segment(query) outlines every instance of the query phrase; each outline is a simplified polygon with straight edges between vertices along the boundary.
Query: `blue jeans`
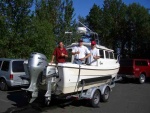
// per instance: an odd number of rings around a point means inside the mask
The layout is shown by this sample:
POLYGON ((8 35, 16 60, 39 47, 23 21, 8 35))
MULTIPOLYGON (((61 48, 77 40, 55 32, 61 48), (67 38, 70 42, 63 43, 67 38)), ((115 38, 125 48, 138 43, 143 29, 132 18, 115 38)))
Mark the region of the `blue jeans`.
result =
POLYGON ((79 59, 74 59, 74 62, 72 63, 77 64, 84 64, 85 61, 83 61, 79 59))

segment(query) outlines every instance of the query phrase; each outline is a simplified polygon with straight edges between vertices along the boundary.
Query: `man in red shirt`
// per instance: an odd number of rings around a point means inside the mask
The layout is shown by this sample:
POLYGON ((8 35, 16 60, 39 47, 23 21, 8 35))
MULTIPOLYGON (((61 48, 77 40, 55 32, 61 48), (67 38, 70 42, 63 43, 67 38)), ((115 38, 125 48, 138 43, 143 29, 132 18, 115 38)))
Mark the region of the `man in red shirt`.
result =
POLYGON ((66 59, 68 56, 67 50, 64 48, 64 46, 63 42, 59 42, 59 46, 56 48, 55 49, 53 53, 51 63, 55 62, 54 61, 55 56, 56 58, 56 63, 62 63, 66 62, 66 59))

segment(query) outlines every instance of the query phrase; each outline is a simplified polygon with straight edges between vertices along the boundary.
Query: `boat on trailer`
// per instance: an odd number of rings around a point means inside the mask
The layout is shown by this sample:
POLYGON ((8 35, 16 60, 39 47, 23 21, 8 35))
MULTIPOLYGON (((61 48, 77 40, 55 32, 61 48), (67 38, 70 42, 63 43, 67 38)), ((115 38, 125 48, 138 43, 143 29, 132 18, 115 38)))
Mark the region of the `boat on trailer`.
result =
MULTIPOLYGON (((46 78, 46 88, 45 101, 46 105, 50 105, 51 95, 59 96, 57 97, 65 96, 65 98, 68 98, 75 97, 79 99, 89 99, 92 106, 94 107, 98 106, 101 97, 103 101, 108 101, 109 95, 111 89, 114 85, 114 81, 116 77, 120 67, 118 59, 115 59, 113 50, 97 44, 96 47, 99 50, 100 54, 100 58, 96 61, 97 65, 92 65, 91 66, 89 62, 84 64, 75 64, 73 63, 74 57, 74 55, 70 55, 73 48, 79 45, 77 44, 79 43, 71 43, 73 44, 67 46, 66 48, 70 56, 69 57, 66 63, 62 63, 54 64, 48 63, 47 60, 46 56, 40 53, 32 53, 28 61, 24 62, 24 65, 26 73, 30 76, 30 84, 29 88, 22 90, 25 90, 31 104, 38 96, 38 93, 39 89, 37 85, 38 84, 38 80, 41 76, 45 76, 46 78)), ((89 43, 83 43, 83 45, 89 48, 90 48, 91 44, 89 43)))

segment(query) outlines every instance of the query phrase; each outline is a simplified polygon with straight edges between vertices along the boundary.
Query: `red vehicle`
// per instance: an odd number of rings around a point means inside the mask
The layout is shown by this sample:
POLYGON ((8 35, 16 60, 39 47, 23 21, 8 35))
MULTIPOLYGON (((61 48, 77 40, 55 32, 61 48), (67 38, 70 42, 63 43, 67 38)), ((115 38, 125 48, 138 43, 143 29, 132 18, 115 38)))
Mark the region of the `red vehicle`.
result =
POLYGON ((141 84, 144 83, 147 77, 150 77, 150 60, 146 59, 124 59, 120 60, 120 68, 118 74, 120 76, 124 79, 129 78, 137 78, 141 84))

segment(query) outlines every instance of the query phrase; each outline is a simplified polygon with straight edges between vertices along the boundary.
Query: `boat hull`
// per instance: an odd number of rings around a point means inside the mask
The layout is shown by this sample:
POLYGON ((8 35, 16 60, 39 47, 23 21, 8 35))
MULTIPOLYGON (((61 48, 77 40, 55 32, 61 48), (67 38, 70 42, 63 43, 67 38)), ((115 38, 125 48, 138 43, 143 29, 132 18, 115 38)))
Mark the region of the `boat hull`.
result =
POLYGON ((88 89, 92 87, 96 87, 110 82, 112 78, 116 76, 119 69, 120 68, 108 69, 104 69, 91 66, 84 65, 70 64, 59 64, 58 67, 59 80, 58 80, 56 93, 60 94, 60 92, 64 94, 71 93, 75 92, 80 91, 82 90, 82 86, 81 81, 86 80, 91 81, 90 83, 85 83, 84 86, 84 90, 88 89), (97 81, 93 82, 92 81, 96 78, 100 78, 97 81))

